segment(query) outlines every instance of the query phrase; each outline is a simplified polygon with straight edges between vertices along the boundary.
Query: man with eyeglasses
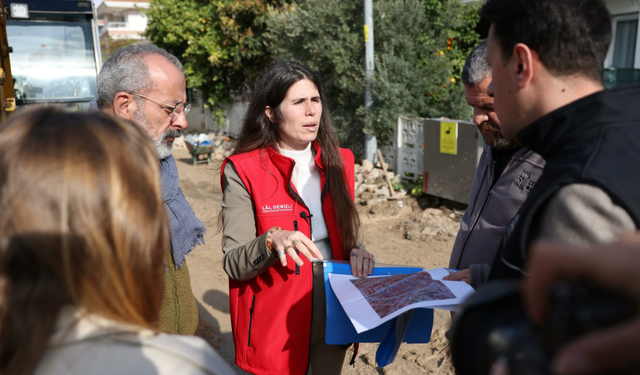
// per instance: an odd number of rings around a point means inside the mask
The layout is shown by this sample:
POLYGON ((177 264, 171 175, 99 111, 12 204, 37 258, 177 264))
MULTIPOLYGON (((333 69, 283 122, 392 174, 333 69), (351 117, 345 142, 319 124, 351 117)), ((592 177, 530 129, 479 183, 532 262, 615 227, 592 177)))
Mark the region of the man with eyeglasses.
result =
POLYGON ((188 126, 186 115, 190 109, 190 105, 186 104, 186 84, 181 64, 176 57, 153 45, 134 45, 122 48, 112 53, 100 72, 98 86, 98 108, 103 111, 131 121, 144 129, 154 142, 160 159, 164 159, 170 156, 174 139, 180 136, 188 126))
POLYGON ((166 51, 151 44, 138 44, 124 47, 110 54, 99 75, 97 107, 102 111, 130 121, 143 129, 154 143, 160 160, 162 196, 166 207, 171 229, 171 245, 165 255, 165 288, 163 304, 160 314, 160 328, 169 332, 190 335, 194 334, 198 324, 198 314, 197 305, 191 289, 189 273, 184 257, 196 246, 204 242, 205 226, 198 220, 180 188, 176 163, 172 155, 173 142, 188 126, 186 116, 190 109, 190 105, 186 103, 186 83, 181 64, 177 58, 166 51))

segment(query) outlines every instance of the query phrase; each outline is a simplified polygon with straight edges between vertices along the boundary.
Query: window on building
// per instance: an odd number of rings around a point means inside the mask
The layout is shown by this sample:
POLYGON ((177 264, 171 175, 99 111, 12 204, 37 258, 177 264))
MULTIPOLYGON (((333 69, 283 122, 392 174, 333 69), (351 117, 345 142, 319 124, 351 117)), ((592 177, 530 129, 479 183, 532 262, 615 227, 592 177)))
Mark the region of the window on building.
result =
POLYGON ((612 60, 612 66, 616 68, 634 68, 636 50, 636 46, 638 27, 638 19, 629 19, 625 17, 615 22, 614 46, 612 60))
POLYGON ((123 14, 112 14, 111 17, 110 21, 113 22, 125 22, 125 18, 123 14))

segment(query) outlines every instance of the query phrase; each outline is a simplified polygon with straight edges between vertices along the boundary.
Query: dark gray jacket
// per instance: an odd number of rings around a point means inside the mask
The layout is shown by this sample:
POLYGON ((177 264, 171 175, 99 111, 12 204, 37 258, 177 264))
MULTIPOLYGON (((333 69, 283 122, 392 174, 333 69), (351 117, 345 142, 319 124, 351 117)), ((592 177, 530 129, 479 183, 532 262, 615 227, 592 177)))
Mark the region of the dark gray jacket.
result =
POLYGON ((516 152, 492 188, 491 184, 494 179, 494 169, 491 150, 486 144, 476 171, 476 175, 470 195, 469 206, 462 219, 460 229, 455 241, 449 265, 450 268, 463 269, 471 268, 471 286, 475 285, 477 281, 485 280, 504 233, 505 228, 518 211, 529 193, 542 173, 545 163, 544 159, 539 155, 524 147, 516 152))

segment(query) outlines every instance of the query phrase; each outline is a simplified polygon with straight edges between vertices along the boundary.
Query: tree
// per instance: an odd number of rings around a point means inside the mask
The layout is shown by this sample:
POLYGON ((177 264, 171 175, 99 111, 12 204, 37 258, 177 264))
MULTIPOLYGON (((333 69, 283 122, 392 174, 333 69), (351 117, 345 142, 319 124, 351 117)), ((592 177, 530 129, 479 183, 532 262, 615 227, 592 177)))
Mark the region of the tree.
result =
POLYGON ((361 0, 302 0, 285 11, 272 9, 267 20, 266 36, 270 45, 270 51, 278 58, 298 60, 315 70, 322 76, 325 83, 338 132, 343 144, 362 143, 362 131, 375 134, 382 144, 389 141, 399 115, 429 117, 467 118, 469 113, 459 75, 467 54, 479 40, 474 28, 479 18, 476 5, 461 4, 459 0, 377 0, 373 2, 374 8, 375 73, 372 90, 373 105, 368 111, 364 106, 364 64, 363 5, 361 0))
POLYGON ((423 39, 431 54, 423 63, 428 71, 437 67, 442 68, 442 61, 445 63, 443 81, 433 80, 426 86, 430 99, 428 103, 431 109, 420 114, 424 117, 434 117, 441 116, 453 118, 465 119, 469 118, 469 107, 464 96, 464 90, 461 80, 462 69, 467 57, 473 48, 480 42, 476 27, 480 20, 479 13, 479 4, 463 4, 458 0, 424 0, 428 27, 428 32, 423 39), (451 81, 452 85, 447 82, 447 77, 451 81))
POLYGON ((201 88, 205 101, 212 107, 229 101, 233 95, 242 95, 246 88, 246 84, 269 60, 269 55, 264 42, 263 34, 265 26, 264 17, 270 5, 274 9, 280 9, 285 1, 271 0, 152 0, 146 13, 149 18, 145 35, 153 43, 170 51, 181 59, 183 64, 188 87, 201 88))
POLYGON ((100 41, 102 60, 103 64, 106 61, 111 53, 118 49, 132 44, 143 43, 149 43, 145 40, 124 38, 125 39, 115 39, 111 37, 107 32, 104 35, 100 37, 100 41))

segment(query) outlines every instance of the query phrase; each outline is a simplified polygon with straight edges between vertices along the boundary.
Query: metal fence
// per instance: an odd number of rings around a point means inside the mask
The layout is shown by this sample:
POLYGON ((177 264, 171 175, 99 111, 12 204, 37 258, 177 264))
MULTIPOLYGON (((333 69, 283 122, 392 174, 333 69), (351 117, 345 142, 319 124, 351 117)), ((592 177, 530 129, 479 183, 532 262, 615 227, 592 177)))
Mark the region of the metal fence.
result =
MULTIPOLYGON (((405 180, 416 182, 423 173, 424 143, 423 118, 409 118, 401 116, 398 119, 392 142, 386 145, 378 145, 385 162, 395 173, 400 175, 405 180)), ((349 148, 356 156, 356 161, 360 161, 358 155, 364 155, 364 136, 361 142, 350 145, 349 148)))
POLYGON ((107 28, 126 28, 128 27, 128 23, 126 22, 108 22, 106 25, 107 28))
POLYGON ((382 157, 388 158, 394 162, 388 161, 389 165, 392 166, 395 173, 400 175, 402 179, 416 182, 422 174, 424 169, 423 165, 424 161, 424 118, 409 118, 400 116, 397 122, 397 126, 394 133, 394 143, 391 150, 387 150, 387 154, 382 157))

